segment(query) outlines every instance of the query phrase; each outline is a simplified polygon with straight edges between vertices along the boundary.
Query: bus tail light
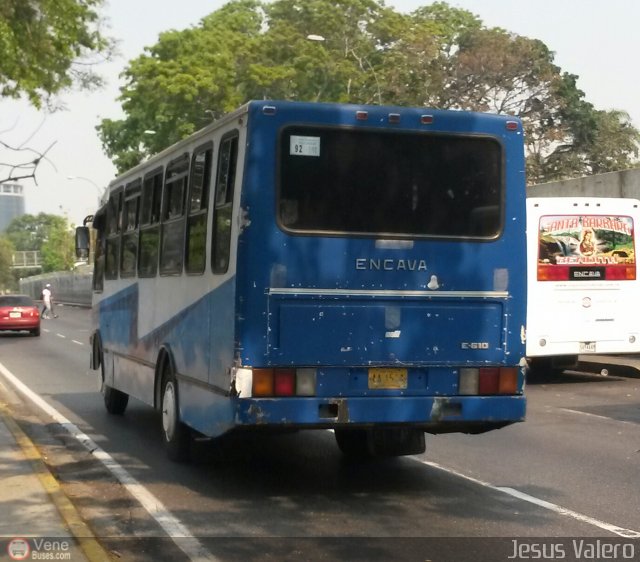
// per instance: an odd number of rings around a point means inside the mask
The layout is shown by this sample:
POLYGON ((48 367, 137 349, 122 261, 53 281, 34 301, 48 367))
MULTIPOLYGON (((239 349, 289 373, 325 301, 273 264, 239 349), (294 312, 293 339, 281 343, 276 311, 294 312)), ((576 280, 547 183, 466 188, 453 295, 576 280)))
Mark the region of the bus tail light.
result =
POLYGON ((500 370, 497 368, 479 368, 479 378, 478 395, 493 395, 498 394, 499 384, 499 374, 500 370))
POLYGON ((458 390, 460 395, 510 395, 518 393, 518 367, 483 367, 481 368, 464 368, 460 369, 458 390))
POLYGON ((537 281, 572 281, 580 279, 593 281, 598 280, 636 280, 636 267, 633 265, 610 265, 603 267, 594 266, 586 268, 583 272, 581 269, 578 273, 584 273, 578 277, 577 273, 572 273, 571 266, 562 265, 542 264, 537 267, 537 281), (592 270, 594 273, 589 275, 592 270))
POLYGON ((544 265, 539 265, 537 269, 537 281, 567 281, 569 278, 569 268, 566 266, 562 266, 546 264, 544 265))
POLYGON ((273 369, 253 369, 252 374, 253 378, 252 385, 252 396, 273 396, 274 390, 274 384, 273 369))
POLYGON ((293 396, 295 393, 295 369, 274 369, 274 392, 275 396, 293 396))
POLYGON ((265 369, 257 368, 250 371, 252 379, 251 386, 251 395, 255 397, 274 397, 297 396, 316 396, 316 369, 308 368, 293 369, 291 368, 285 368, 265 369))
POLYGON ((475 368, 463 368, 460 370, 459 381, 459 394, 464 395, 478 395, 479 379, 479 369, 475 368))
POLYGON ((605 270, 605 280, 636 280, 636 270, 635 266, 608 266, 605 270))
POLYGON ((517 367, 505 368, 500 368, 499 378, 498 394, 516 394, 518 390, 519 369, 517 367))
POLYGON ((315 396, 316 392, 316 369, 307 368, 296 369, 296 396, 315 396))

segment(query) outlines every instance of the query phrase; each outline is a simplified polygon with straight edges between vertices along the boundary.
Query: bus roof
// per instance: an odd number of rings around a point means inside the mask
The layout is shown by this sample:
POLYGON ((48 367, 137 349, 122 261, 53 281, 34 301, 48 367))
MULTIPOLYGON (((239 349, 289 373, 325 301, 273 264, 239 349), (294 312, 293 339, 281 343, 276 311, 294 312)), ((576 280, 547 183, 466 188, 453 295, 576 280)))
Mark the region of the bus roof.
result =
MULTIPOLYGON (((453 110, 434 109, 426 107, 418 107, 386 105, 347 104, 331 102, 307 102, 280 100, 252 100, 230 113, 224 115, 206 126, 149 158, 112 179, 108 185, 108 190, 125 183, 129 176, 138 174, 143 170, 153 168, 154 162, 159 162, 171 154, 179 151, 181 146, 187 146, 222 126, 251 112, 252 108, 258 107, 272 107, 276 110, 285 106, 301 113, 314 109, 323 109, 327 112, 338 109, 344 113, 364 111, 377 116, 382 113, 389 115, 396 112, 418 112, 437 121, 446 116, 448 124, 464 122, 468 123, 470 118, 474 119, 476 127, 481 124, 480 130, 484 130, 498 123, 503 124, 510 122, 516 125, 518 130, 521 130, 521 122, 519 118, 512 116, 476 112, 453 110)), ((441 132, 450 128, 434 127, 434 132, 441 132)), ((369 122, 377 122, 374 118, 369 122)))

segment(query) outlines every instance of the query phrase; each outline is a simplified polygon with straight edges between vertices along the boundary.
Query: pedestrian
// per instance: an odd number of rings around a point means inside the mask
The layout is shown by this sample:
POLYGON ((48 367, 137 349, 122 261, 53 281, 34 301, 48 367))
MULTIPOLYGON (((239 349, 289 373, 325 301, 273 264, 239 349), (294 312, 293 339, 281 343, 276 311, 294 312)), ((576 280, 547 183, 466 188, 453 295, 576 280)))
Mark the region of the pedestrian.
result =
POLYGON ((41 317, 44 319, 56 318, 58 317, 53 311, 53 300, 51 288, 51 284, 46 284, 42 292, 43 309, 42 310, 41 317))
POLYGON ((41 293, 41 298, 43 305, 42 309, 41 314, 42 319, 48 319, 52 316, 51 301, 51 295, 50 284, 46 284, 44 288, 41 293))

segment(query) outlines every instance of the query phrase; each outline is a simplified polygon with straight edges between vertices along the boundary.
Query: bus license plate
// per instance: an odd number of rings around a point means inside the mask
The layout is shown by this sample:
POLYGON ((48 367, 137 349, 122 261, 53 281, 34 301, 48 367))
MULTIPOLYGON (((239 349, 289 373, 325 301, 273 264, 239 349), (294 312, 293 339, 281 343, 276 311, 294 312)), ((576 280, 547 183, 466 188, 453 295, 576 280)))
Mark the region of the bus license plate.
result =
POLYGON ((580 342, 579 347, 579 352, 582 353, 595 353, 596 351, 596 342, 580 342))
POLYGON ((378 368, 370 368, 368 372, 368 385, 369 389, 406 389, 408 377, 406 369, 378 368))

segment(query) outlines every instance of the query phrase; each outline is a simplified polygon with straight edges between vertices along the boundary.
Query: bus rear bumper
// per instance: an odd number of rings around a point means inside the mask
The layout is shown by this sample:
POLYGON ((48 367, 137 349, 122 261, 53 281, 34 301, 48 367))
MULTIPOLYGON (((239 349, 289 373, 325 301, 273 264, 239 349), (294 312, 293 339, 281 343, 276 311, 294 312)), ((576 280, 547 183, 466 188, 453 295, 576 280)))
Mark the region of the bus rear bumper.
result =
POLYGON ((253 398, 237 399, 235 427, 246 427, 257 426, 277 428, 343 428, 347 426, 406 425, 421 428, 431 433, 463 432, 478 433, 525 420, 526 398, 520 394, 515 396, 392 397, 298 398, 294 397, 257 399, 253 398))

